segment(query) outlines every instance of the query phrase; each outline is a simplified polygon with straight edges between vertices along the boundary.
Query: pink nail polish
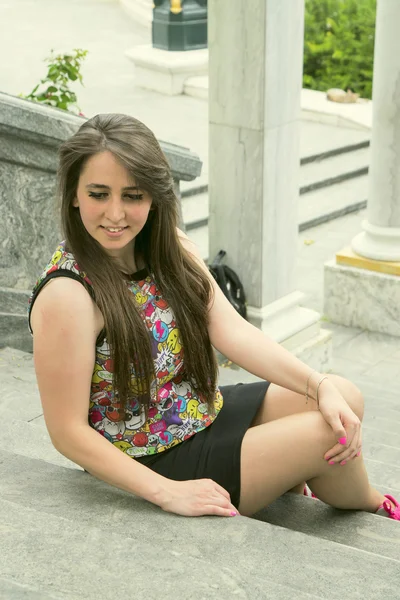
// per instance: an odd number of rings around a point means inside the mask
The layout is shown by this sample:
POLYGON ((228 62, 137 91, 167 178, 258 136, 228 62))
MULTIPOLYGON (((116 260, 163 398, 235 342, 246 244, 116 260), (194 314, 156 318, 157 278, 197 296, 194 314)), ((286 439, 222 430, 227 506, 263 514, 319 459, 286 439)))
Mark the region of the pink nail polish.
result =
POLYGON ((339 444, 344 445, 346 445, 347 441, 346 437, 343 437, 338 440, 339 444))
POLYGON ((340 465, 343 466, 345 465, 347 461, 345 460, 341 462, 340 465))
POLYGON ((238 513, 234 511, 232 511, 231 514, 231 516, 236 516, 238 513))
POLYGON ((330 461, 329 464, 329 465, 333 465, 336 463, 334 461, 330 461))
POLYGON ((359 457, 361 455, 361 451, 359 451, 356 456, 359 457))

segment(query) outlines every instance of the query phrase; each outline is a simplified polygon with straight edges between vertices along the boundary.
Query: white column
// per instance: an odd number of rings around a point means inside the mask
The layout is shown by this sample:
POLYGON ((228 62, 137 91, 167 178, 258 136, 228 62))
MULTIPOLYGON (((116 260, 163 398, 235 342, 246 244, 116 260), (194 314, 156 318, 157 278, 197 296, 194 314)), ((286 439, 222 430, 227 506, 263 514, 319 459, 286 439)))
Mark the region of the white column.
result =
POLYGON ((400 0, 378 0, 376 22, 373 86, 373 121, 371 145, 371 158, 367 218, 363 225, 364 231, 353 240, 352 247, 357 254, 372 259, 388 261, 400 261, 400 37, 399 33, 400 13, 400 0))
POLYGON ((351 245, 339 251, 334 259, 325 264, 324 293, 324 314, 334 322, 377 332, 400 336, 400 38, 398 27, 400 20, 400 0, 378 0, 377 4, 373 82, 373 114, 367 219, 362 223, 363 231, 353 239, 351 245))
POLYGON ((319 332, 319 314, 299 306, 303 297, 294 287, 294 272, 298 240, 299 141, 300 99, 302 80, 304 21, 304 0, 208 0, 209 43, 209 137, 210 259, 221 249, 227 250, 227 263, 237 271, 243 282, 248 299, 250 320, 288 348, 305 353, 309 357, 310 346, 319 346, 318 368, 323 368, 321 362, 328 361, 326 348, 321 349, 330 338, 327 332, 319 332))

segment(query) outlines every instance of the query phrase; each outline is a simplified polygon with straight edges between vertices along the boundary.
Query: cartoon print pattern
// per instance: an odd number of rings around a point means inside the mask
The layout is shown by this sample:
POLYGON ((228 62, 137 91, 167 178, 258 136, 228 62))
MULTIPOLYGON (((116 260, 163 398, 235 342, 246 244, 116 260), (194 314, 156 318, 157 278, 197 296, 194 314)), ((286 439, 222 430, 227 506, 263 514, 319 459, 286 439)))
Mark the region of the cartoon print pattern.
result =
MULTIPOLYGON (((157 288, 153 278, 150 275, 143 280, 126 282, 134 297, 149 333, 157 381, 153 380, 150 392, 151 403, 147 422, 140 402, 138 386, 139 378, 132 361, 131 366, 131 381, 133 396, 122 419, 117 395, 112 393, 113 365, 107 340, 97 347, 95 362, 92 378, 89 411, 89 424, 97 431, 122 451, 132 457, 150 455, 164 451, 187 439, 211 424, 223 406, 222 395, 217 387, 215 395, 215 415, 208 414, 208 407, 191 383, 185 380, 183 348, 172 310, 157 288)), ((90 279, 79 268, 72 254, 65 251, 64 241, 57 248, 51 260, 36 283, 29 301, 29 312, 34 292, 47 275, 58 269, 67 269, 82 277, 87 284, 91 285, 90 279)))

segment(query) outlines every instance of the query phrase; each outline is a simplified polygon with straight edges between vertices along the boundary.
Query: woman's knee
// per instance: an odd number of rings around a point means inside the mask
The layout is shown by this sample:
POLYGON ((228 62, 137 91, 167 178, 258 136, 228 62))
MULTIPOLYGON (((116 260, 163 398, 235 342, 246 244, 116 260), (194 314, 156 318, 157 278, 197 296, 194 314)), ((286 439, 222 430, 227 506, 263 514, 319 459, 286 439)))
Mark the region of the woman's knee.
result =
POLYGON ((360 420, 362 420, 364 415, 364 399, 362 393, 358 387, 350 381, 340 376, 331 374, 327 376, 332 382, 337 387, 344 398, 350 407, 360 420))
POLYGON ((322 474, 328 467, 327 463, 323 458, 325 454, 337 441, 331 428, 326 422, 319 411, 311 411, 295 414, 248 429, 243 439, 241 450, 241 496, 239 510, 241 514, 248 516, 265 506, 284 493, 299 486, 299 481, 306 481, 322 474))

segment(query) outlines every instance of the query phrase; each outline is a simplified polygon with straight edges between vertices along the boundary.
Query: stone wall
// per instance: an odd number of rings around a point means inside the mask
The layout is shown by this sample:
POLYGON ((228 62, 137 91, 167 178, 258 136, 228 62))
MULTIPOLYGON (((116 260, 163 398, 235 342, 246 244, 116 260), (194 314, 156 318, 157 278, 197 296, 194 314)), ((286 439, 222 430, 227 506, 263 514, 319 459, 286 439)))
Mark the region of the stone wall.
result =
MULTIPOLYGON (((0 205, 1 215, 0 246, 0 347, 10 346, 30 351, 32 342, 27 326, 26 316, 27 300, 33 285, 61 239, 55 197, 56 173, 58 160, 57 153, 59 145, 76 131, 83 122, 83 118, 55 109, 0 93, 0 205)), ((188 149, 165 142, 159 142, 170 164, 178 192, 180 180, 192 181, 201 173, 201 160, 188 149)))

